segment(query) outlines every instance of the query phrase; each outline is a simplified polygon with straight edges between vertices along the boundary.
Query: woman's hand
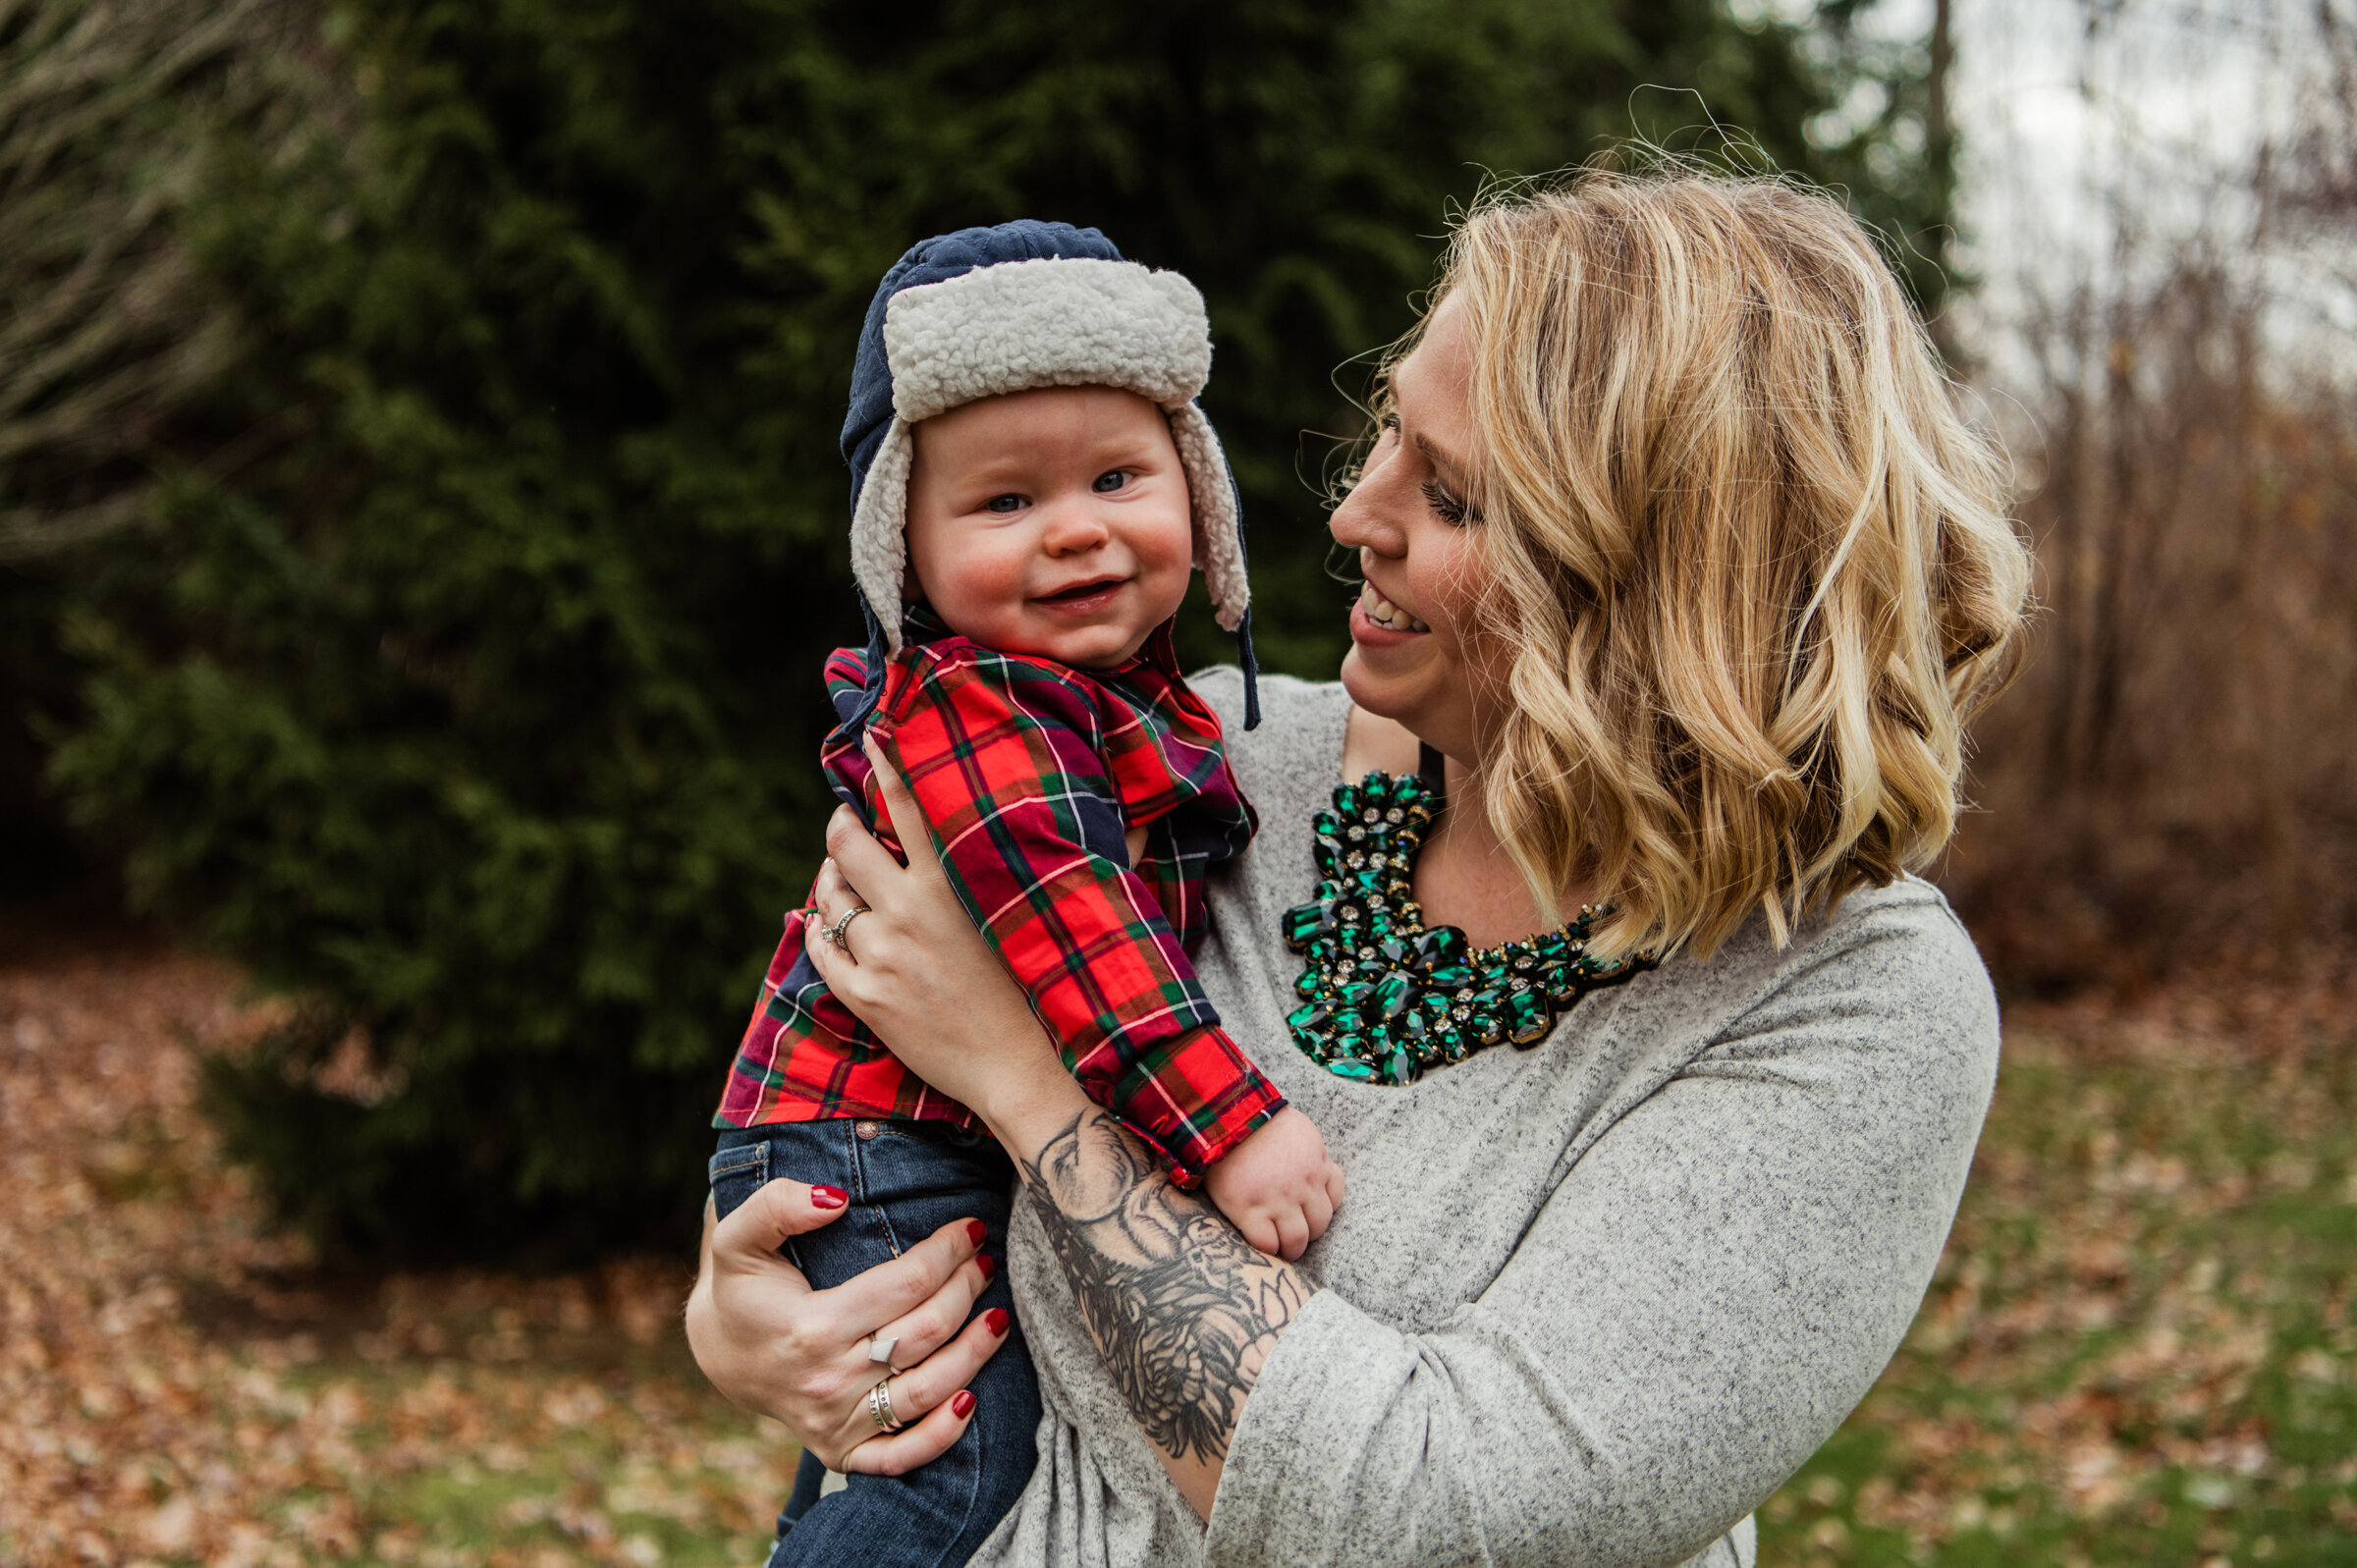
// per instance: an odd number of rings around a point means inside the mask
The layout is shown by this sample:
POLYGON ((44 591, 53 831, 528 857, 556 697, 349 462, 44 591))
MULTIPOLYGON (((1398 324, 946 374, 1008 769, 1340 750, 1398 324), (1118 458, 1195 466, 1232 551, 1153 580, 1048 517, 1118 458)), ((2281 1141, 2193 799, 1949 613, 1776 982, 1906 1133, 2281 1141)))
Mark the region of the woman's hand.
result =
POLYGON ((776 1417, 833 1471, 903 1475, 940 1455, 963 1433, 975 1402, 964 1386, 1004 1341, 1011 1320, 1002 1308, 965 1323, 996 1265, 979 1251, 985 1229, 979 1221, 954 1221, 895 1260, 866 1271, 833 1289, 816 1291, 777 1248, 789 1236, 816 1229, 844 1212, 846 1194, 782 1178, 768 1183, 717 1225, 707 1205, 700 1269, 685 1314, 686 1334, 698 1365, 722 1393, 740 1406, 776 1417), (896 1434, 881 1434, 866 1410, 866 1396, 888 1370, 868 1358, 871 1338, 897 1337, 891 1394, 894 1412, 911 1424, 896 1434))
POLYGON ((1003 1122, 1047 1104, 1069 1118, 1077 1091, 1020 989, 974 926, 941 870, 916 802, 871 736, 865 743, 890 819, 899 826, 908 864, 901 865, 848 807, 838 808, 826 833, 830 857, 817 882, 806 950, 829 989, 926 1082, 972 1108, 1004 1136, 1003 1122), (841 946, 824 940, 823 927, 860 905, 873 911, 853 920, 841 946))

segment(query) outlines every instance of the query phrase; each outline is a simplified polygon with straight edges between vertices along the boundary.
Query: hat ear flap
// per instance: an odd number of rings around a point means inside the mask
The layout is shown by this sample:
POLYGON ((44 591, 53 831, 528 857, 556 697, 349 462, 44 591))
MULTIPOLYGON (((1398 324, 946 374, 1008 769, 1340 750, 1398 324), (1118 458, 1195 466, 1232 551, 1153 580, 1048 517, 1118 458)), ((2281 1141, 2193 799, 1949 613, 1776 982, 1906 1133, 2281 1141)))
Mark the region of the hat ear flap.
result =
POLYGON ((909 423, 895 415, 868 469, 854 506, 850 534, 850 551, 853 576, 883 631, 889 650, 897 653, 902 645, 902 624, 904 613, 904 584, 906 566, 905 528, 908 482, 912 460, 912 437, 909 423))
POLYGON ((1217 622, 1232 632, 1240 626, 1251 600, 1240 531, 1240 512, 1233 478, 1215 431, 1197 405, 1191 402, 1167 411, 1169 422, 1189 488, 1192 507, 1194 560, 1204 572, 1217 622))

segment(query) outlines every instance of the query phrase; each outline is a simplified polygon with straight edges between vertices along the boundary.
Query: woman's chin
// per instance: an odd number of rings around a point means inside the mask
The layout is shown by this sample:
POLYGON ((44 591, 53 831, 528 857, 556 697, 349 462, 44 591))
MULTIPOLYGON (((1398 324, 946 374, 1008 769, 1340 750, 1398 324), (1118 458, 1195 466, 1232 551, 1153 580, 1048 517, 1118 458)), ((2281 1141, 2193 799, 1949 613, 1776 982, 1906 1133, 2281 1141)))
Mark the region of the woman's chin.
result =
POLYGON ((1406 724, 1415 707, 1413 682, 1395 677, 1383 669, 1380 656, 1370 659, 1361 645, 1355 642, 1343 658, 1340 674, 1341 680, 1353 705, 1366 712, 1406 724))

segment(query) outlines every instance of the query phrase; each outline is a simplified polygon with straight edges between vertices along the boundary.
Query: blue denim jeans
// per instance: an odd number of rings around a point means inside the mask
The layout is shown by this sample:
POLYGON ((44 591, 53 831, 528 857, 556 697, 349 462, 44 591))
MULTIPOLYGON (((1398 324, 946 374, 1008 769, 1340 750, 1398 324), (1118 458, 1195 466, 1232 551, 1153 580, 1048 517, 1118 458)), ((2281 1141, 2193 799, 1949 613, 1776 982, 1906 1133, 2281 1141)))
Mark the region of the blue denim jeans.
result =
MULTIPOLYGON (((818 1289, 832 1287, 900 1254, 952 1220, 978 1217, 989 1229, 984 1249, 1003 1259, 1014 1173, 1007 1156, 988 1136, 936 1122, 827 1120, 724 1130, 709 1167, 717 1211, 723 1217, 776 1176, 841 1188, 850 1194, 847 1212, 826 1226, 787 1240, 781 1250, 818 1289)), ((977 1403, 966 1430, 947 1453, 904 1477, 851 1476, 846 1488, 818 1499, 818 1465, 808 1455, 780 1524, 770 1568, 856 1563, 862 1568, 945 1568, 965 1562, 1011 1508, 1031 1476, 1041 1404, 1019 1324, 969 1385, 977 1403)), ((1004 1271, 977 1301, 975 1311, 1014 1307, 1004 1271)))

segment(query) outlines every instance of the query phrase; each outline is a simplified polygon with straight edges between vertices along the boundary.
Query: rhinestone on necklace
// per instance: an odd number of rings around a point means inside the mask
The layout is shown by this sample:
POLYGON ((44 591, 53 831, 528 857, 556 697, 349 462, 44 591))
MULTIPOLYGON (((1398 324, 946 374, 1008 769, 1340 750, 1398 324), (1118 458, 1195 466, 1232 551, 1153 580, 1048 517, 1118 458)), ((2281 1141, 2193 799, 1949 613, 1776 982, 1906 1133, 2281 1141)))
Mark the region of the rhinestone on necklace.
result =
POLYGON ((1433 818, 1434 790, 1421 777, 1375 772, 1334 790, 1333 806, 1313 817, 1313 852, 1321 877, 1313 900, 1287 910, 1282 929, 1289 947, 1309 958, 1295 985, 1304 1002, 1287 1018, 1295 1044, 1312 1058, 1345 1079, 1399 1085, 1412 1083, 1426 1070, 1506 1039, 1524 1049, 1539 1043, 1579 996, 1654 967, 1649 955, 1599 959, 1586 951, 1592 922, 1608 910, 1587 905, 1562 929, 1475 951, 1455 926, 1426 927, 1412 892, 1412 866, 1433 818))

